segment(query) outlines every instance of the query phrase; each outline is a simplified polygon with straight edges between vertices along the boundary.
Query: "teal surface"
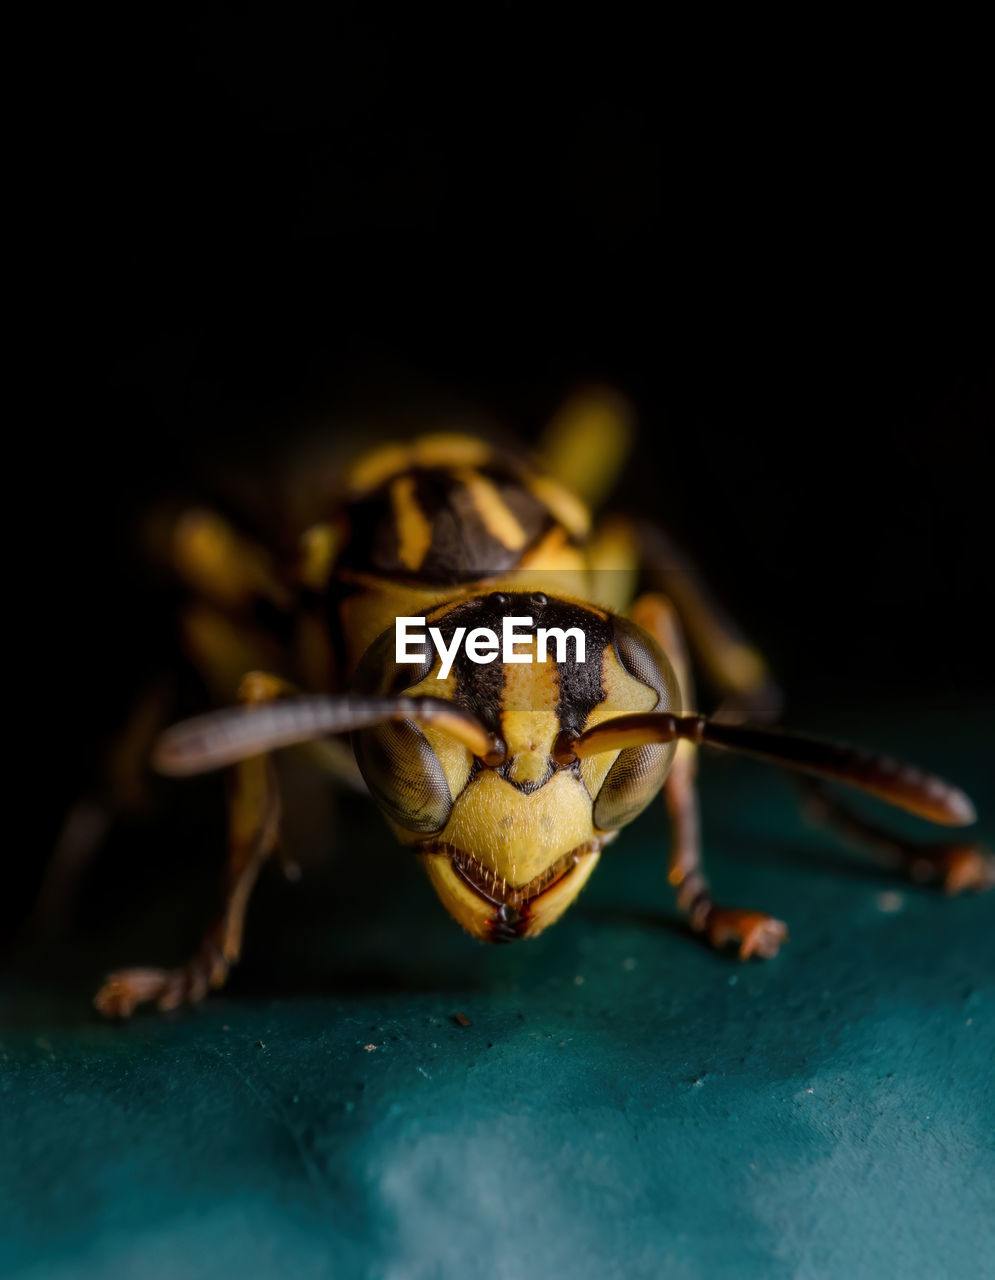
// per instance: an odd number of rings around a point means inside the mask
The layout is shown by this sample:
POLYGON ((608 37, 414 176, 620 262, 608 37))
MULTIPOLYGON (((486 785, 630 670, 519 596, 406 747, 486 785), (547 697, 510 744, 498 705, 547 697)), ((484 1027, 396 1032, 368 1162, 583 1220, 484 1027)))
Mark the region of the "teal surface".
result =
MULTIPOLYGON (((661 815, 646 814, 607 856, 573 912, 537 941, 491 950, 467 940, 443 914, 429 888, 361 803, 347 808, 342 844, 364 854, 291 886, 267 876, 254 909, 247 959, 226 993, 193 1012, 108 1027, 91 1018, 86 1002, 104 962, 149 959, 144 925, 79 952, 73 979, 59 988, 23 974, 6 979, 0 1069, 0 1272, 17 1277, 362 1277, 524 1280, 531 1277, 989 1277, 995 1274, 995 900, 947 900, 868 868, 799 818, 790 783, 752 763, 709 760, 703 798, 710 873, 723 901, 766 909, 790 921, 792 942, 774 962, 744 964, 710 953, 676 923, 664 881, 661 815)), ((915 756, 973 787, 990 823, 981 721, 973 744, 947 719, 862 732, 869 743, 915 756)))

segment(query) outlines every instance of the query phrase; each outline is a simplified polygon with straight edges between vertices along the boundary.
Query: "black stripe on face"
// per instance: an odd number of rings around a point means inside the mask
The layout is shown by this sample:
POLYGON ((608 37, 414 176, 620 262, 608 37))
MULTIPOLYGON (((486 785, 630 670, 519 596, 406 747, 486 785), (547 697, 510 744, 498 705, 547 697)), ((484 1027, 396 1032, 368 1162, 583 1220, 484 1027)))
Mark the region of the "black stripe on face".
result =
POLYGON ((572 638, 567 639, 566 661, 558 662, 559 692, 557 715, 561 729, 581 733, 590 714, 607 696, 603 681, 603 656, 606 647, 613 643, 611 620, 573 603, 552 598, 536 610, 536 626, 567 630, 574 627, 579 628, 586 638, 584 663, 576 661, 576 647, 572 638))
MULTIPOLYGON (((473 662, 467 655, 464 644, 460 644, 452 666, 452 674, 455 678, 455 686, 452 700, 459 706, 476 714, 493 733, 501 735, 501 710, 504 685, 504 667, 498 656, 490 663, 480 664, 473 662)), ((429 616, 428 624, 439 629, 447 649, 451 646, 454 633, 460 627, 465 627, 467 633, 478 627, 489 627, 500 637, 501 630, 502 606, 496 602, 510 600, 509 596, 493 593, 459 603, 437 620, 429 616)))
MULTIPOLYGON (((515 632, 534 634, 539 627, 568 629, 579 628, 585 635, 585 662, 577 662, 574 639, 567 639, 566 661, 556 663, 559 681, 559 692, 556 710, 560 726, 580 734, 591 712, 607 696, 603 684, 603 652, 613 639, 611 619, 576 604, 538 593, 512 592, 490 594, 457 604, 440 619, 428 622, 439 629, 448 648, 457 627, 487 627, 501 640, 504 617, 532 617, 532 627, 518 624, 515 632)), ((480 717, 491 731, 501 734, 501 715, 506 669, 499 655, 490 663, 479 664, 470 660, 461 644, 451 669, 456 678, 454 702, 480 717)), ((556 650, 551 642, 547 647, 552 661, 556 650)))

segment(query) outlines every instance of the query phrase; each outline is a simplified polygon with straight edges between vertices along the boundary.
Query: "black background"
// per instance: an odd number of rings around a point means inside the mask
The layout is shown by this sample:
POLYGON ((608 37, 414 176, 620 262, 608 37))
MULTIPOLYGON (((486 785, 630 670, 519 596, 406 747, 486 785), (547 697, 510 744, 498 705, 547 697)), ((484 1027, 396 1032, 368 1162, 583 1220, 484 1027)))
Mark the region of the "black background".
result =
POLYGON ((265 465, 299 427, 348 404, 444 403, 481 409, 528 441, 570 390, 593 379, 619 387, 636 405, 643 434, 617 500, 665 523, 691 547, 723 599, 768 652, 798 707, 822 697, 961 698, 990 693, 991 289, 983 82, 970 31, 768 30, 755 25, 652 31, 624 17, 545 16, 507 4, 459 18, 340 5, 319 17, 278 17, 271 8, 202 6, 195 17, 85 19, 50 38, 36 85, 27 263, 39 336, 34 392, 39 424, 28 432, 24 490, 31 498, 25 682, 44 709, 30 763, 47 792, 34 867, 95 751, 169 633, 156 597, 145 590, 134 522, 157 494, 186 490, 233 464, 265 465))

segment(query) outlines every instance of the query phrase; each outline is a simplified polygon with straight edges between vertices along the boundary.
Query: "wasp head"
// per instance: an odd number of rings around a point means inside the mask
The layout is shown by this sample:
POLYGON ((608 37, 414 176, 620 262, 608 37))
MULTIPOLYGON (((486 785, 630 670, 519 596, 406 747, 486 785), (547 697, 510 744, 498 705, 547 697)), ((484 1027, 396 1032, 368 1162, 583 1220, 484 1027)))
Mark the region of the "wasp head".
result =
POLYGON ((426 633, 433 627, 436 646, 427 645, 420 663, 398 664, 394 631, 384 634, 361 663, 358 679, 363 691, 442 697, 478 718, 504 746, 500 761, 485 762, 452 737, 430 725, 388 724, 356 733, 355 746, 363 776, 403 843, 417 851, 443 904, 468 932, 487 941, 507 941, 536 934, 559 917, 580 892, 605 846, 658 793, 674 755, 674 744, 649 744, 572 761, 557 745, 605 720, 631 711, 680 711, 677 678, 660 647, 634 624, 590 605, 534 592, 494 592, 445 604, 426 613, 426 633), (499 649, 488 662, 458 642, 483 628, 494 633, 499 649), (511 652, 501 642, 509 619, 516 639, 511 652))

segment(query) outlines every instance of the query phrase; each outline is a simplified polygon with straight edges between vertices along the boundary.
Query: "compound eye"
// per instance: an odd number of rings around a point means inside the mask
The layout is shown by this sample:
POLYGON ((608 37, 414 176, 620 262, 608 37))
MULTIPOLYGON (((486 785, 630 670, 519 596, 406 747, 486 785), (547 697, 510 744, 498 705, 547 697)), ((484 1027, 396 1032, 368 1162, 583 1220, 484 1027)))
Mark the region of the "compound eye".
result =
MULTIPOLYGON (((371 793, 389 817, 405 829, 425 834, 440 831, 448 821, 453 802, 448 783, 440 761, 425 736, 415 724, 389 723, 354 733, 353 744, 358 765, 371 793)), ((417 685, 429 675, 435 658, 432 646, 426 642, 424 661, 407 664, 397 664, 395 630, 391 627, 370 646, 360 663, 354 679, 355 691, 377 695, 398 694, 417 685)))
POLYGON ((613 617, 615 652, 622 666, 635 678, 656 692, 659 700, 653 710, 680 713, 681 703, 677 679, 669 660, 653 639, 633 622, 621 617, 613 617))
POLYGON ((398 663, 396 659, 396 636, 394 628, 390 628, 379 636, 367 650, 358 665, 353 682, 355 691, 380 696, 387 696, 401 693, 417 685, 429 675, 435 660, 435 654, 430 641, 426 637, 423 659, 407 663, 398 663))
POLYGON ((650 744, 623 750, 609 771, 596 798, 593 813, 594 824, 601 831, 616 830, 630 822, 641 813, 659 792, 662 787, 674 755, 677 744, 650 744))
POLYGON ((390 818, 405 829, 423 834, 436 833, 444 828, 452 811, 453 802, 448 783, 439 760, 423 733, 412 723, 389 723, 372 729, 362 730, 354 735, 354 747, 359 768, 373 796, 390 818))
MULTIPOLYGON (((601 830, 615 830, 633 820, 652 800, 661 789, 676 750, 676 743, 647 745, 622 750, 605 778, 595 802, 593 813, 595 825, 601 830)), ((657 702, 653 710, 680 713, 681 705, 676 676, 668 660, 649 635, 626 619, 614 617, 615 651, 622 666, 636 679, 656 692, 657 702)))

